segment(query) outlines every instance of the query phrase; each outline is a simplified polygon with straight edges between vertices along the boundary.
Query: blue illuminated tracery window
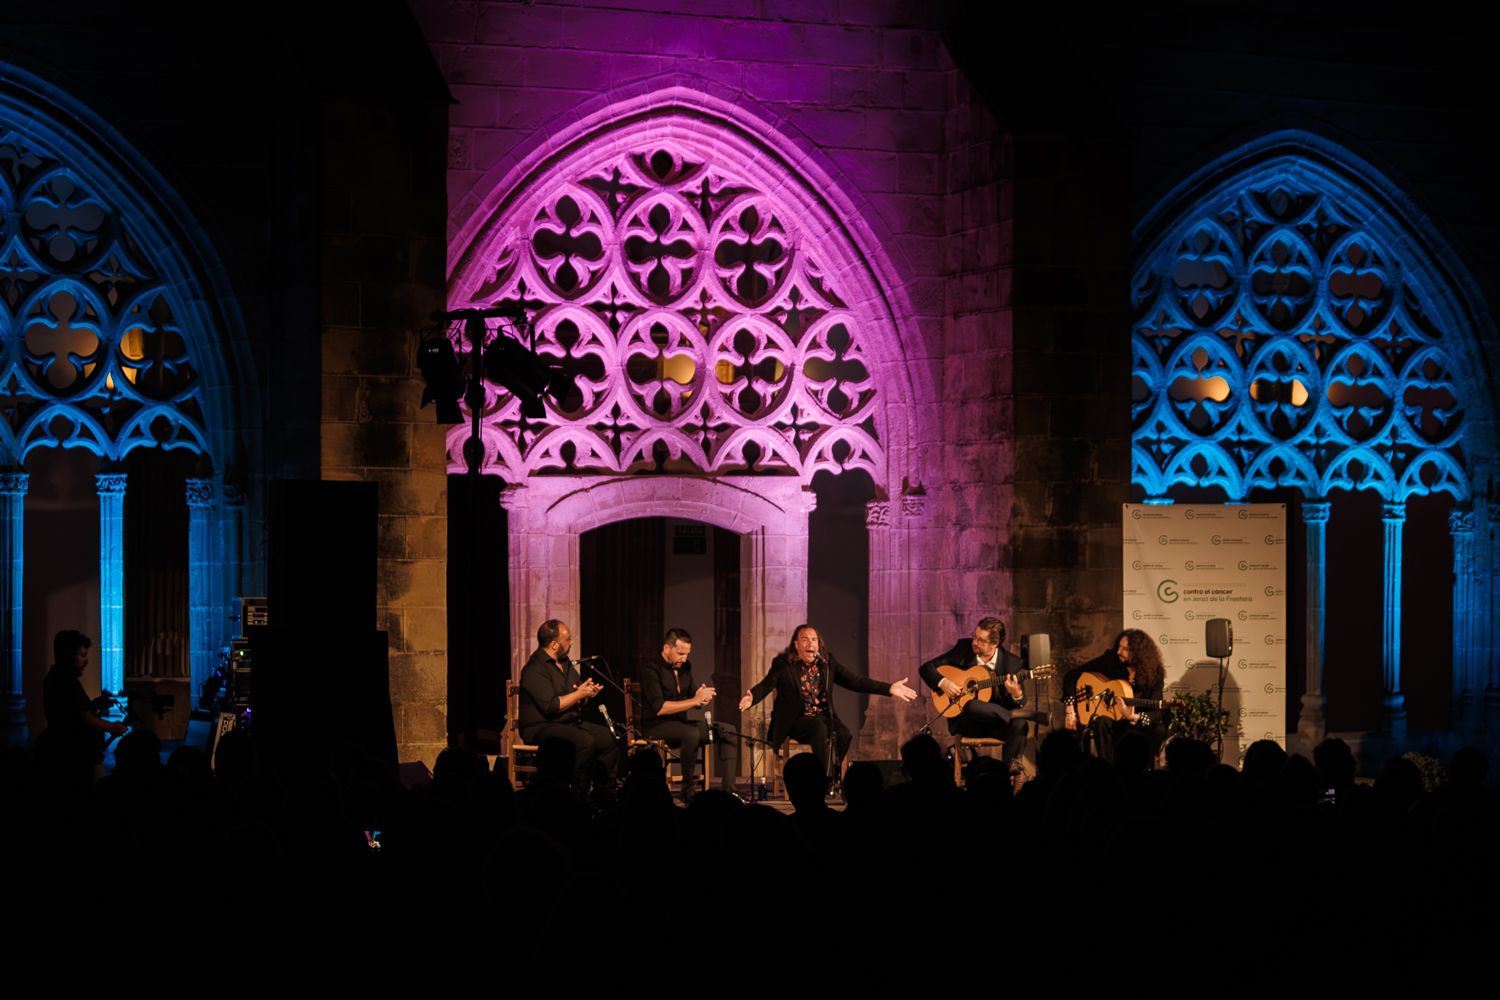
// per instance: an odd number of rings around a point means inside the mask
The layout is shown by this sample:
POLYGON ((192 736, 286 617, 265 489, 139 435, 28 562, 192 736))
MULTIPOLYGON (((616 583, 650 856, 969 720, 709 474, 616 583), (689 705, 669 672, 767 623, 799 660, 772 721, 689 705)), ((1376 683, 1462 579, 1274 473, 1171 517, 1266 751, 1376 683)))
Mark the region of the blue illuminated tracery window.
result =
POLYGON ((1306 497, 1326 497, 1331 490, 1375 490, 1388 502, 1440 491, 1467 500, 1463 384, 1456 372, 1453 344, 1436 311, 1429 272, 1401 230, 1364 191, 1321 161, 1290 154, 1265 160, 1176 212, 1139 257, 1133 284, 1133 482, 1150 498, 1165 498, 1177 486, 1218 488, 1233 502, 1261 488, 1293 487, 1306 497))
POLYGON ((125 211, 40 140, 0 118, 0 451, 16 463, 37 446, 85 447, 106 460, 118 460, 135 447, 187 448, 199 453, 207 451, 198 377, 179 318, 185 314, 125 211))

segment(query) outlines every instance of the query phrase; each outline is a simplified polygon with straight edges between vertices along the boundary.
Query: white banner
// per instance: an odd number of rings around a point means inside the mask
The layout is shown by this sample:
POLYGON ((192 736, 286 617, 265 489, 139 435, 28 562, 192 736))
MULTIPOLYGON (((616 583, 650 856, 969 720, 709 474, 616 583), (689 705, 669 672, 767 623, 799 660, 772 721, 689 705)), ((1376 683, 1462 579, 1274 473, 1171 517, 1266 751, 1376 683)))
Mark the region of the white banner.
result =
POLYGON ((1223 617, 1231 622, 1234 641, 1224 691, 1224 706, 1239 723, 1241 738, 1226 738, 1224 760, 1238 764, 1247 745, 1262 738, 1286 744, 1286 508, 1284 504, 1218 505, 1126 505, 1123 518, 1124 627, 1143 629, 1159 644, 1165 667, 1167 697, 1180 690, 1212 691, 1217 683, 1219 661, 1206 658, 1205 621, 1223 617))

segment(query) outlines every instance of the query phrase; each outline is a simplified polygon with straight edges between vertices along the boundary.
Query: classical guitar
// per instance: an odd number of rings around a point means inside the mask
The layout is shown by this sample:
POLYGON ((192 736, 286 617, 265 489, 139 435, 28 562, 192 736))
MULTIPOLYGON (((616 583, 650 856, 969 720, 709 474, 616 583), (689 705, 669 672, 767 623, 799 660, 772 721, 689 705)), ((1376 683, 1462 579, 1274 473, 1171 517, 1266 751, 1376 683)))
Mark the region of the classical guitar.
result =
POLYGON ((964 670, 947 664, 936 667, 939 675, 952 681, 964 689, 958 696, 950 696, 937 689, 930 693, 934 709, 941 717, 954 718, 962 711, 964 705, 977 698, 982 702, 990 701, 994 687, 1002 686, 1007 675, 1022 678, 1028 676, 1042 677, 1050 673, 1050 667, 1042 667, 1032 670, 1024 669, 1014 674, 995 674, 980 664, 964 670))
POLYGON ((1116 720, 1122 718, 1125 706, 1129 706, 1139 711, 1145 710, 1156 711, 1166 708, 1170 703, 1170 699, 1150 699, 1136 698, 1129 682, 1123 679, 1111 680, 1099 673, 1085 672, 1079 676, 1071 699, 1074 704, 1079 726, 1087 726, 1094 718, 1101 717, 1116 720))

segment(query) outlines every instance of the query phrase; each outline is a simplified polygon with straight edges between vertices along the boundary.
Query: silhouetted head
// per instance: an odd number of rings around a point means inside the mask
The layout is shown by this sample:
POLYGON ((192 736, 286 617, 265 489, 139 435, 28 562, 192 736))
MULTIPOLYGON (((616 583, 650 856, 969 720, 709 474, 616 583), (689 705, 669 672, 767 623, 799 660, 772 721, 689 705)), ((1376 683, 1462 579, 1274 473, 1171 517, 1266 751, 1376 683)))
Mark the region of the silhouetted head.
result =
POLYGON ((1287 755, 1285 750, 1273 740, 1264 739, 1253 742, 1247 749, 1243 761, 1243 773, 1247 779, 1257 784, 1267 784, 1273 781, 1284 765, 1287 755))
POLYGON ((783 774, 789 800, 797 810, 823 807, 828 785, 824 766, 816 755, 804 752, 793 755, 786 763, 783 774))
POLYGON ((92 641, 90 637, 78 630, 68 629, 57 632, 54 638, 54 665, 72 667, 80 676, 87 664, 88 653, 92 645, 92 641))
POLYGON ((901 746, 901 757, 904 769, 913 782, 919 784, 952 783, 952 776, 944 760, 942 749, 934 737, 926 733, 918 733, 901 746))
POLYGON ((878 765, 870 761, 858 761, 849 765, 842 780, 843 796, 848 806, 853 809, 861 809, 871 806, 879 799, 884 787, 883 776, 878 765))
POLYGON ((1314 762, 1319 782, 1324 788, 1346 788, 1353 784, 1357 770, 1357 762, 1347 743, 1335 736, 1322 741, 1313 751, 1314 762))

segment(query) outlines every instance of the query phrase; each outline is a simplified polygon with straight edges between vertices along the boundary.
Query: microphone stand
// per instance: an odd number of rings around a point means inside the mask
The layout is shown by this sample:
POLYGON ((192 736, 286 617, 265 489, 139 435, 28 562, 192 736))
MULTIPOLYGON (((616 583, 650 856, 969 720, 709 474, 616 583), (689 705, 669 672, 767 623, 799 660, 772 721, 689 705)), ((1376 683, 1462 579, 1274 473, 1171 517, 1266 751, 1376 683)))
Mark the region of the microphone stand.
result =
MULTIPOLYGON (((743 733, 736 727, 723 723, 715 724, 721 736, 727 735, 743 744, 759 745, 774 752, 774 748, 769 740, 743 733)), ((755 801, 755 757, 753 751, 749 756, 751 801, 755 801)))
POLYGON ((825 720, 826 734, 825 750, 826 756, 825 775, 827 787, 825 797, 832 796, 837 790, 841 795, 841 782, 837 776, 839 762, 836 758, 836 727, 833 709, 833 683, 834 671, 832 658, 819 653, 817 659, 824 673, 822 680, 823 696, 823 712, 825 720))
POLYGON ((1223 707, 1223 694, 1226 681, 1227 665, 1227 656, 1219 658, 1219 673, 1217 685, 1217 708, 1215 718, 1217 753, 1219 763, 1223 763, 1224 714, 1223 707))

